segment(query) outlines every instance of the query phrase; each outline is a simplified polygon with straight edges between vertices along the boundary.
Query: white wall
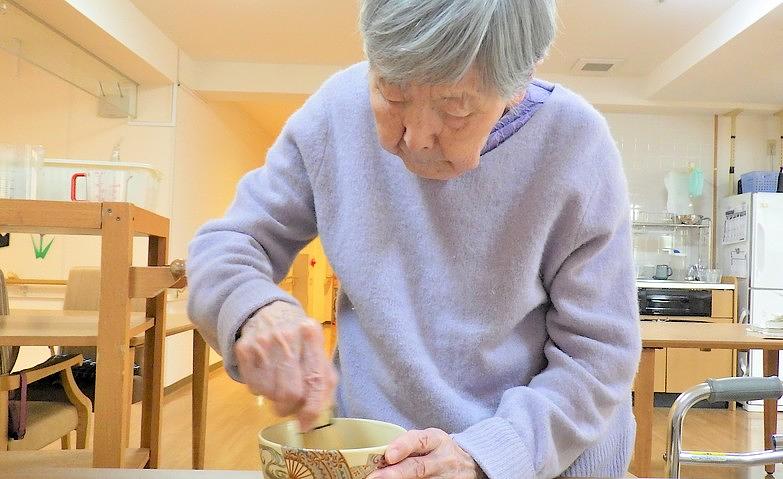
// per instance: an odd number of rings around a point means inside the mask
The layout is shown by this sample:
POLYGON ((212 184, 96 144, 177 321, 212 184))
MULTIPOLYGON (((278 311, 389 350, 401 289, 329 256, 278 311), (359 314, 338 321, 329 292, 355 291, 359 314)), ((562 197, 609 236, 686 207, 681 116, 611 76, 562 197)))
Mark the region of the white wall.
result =
POLYGON ((178 124, 175 137, 176 149, 173 166, 174 188, 171 217, 176 220, 172 222, 170 257, 186 257, 188 241, 206 219, 222 216, 234 196, 236 184, 243 174, 263 164, 265 154, 274 139, 256 125, 248 114, 228 103, 207 103, 186 88, 181 88, 179 98, 178 124))
MULTIPOLYGON (((0 143, 23 143, 44 145, 47 157, 109 160, 115 143, 121 142, 121 160, 150 164, 162 172, 165 178, 170 178, 174 133, 173 129, 128 126, 125 120, 101 118, 97 117, 97 99, 40 69, 16 58, 4 51, 0 52, 0 143)), ((57 236, 47 258, 43 260, 35 260, 30 234, 12 234, 12 247, 0 249, 0 265, 6 273, 14 273, 21 277, 36 278, 64 279, 72 265, 97 266, 100 262, 100 240, 92 237, 57 236)), ((143 91, 140 100, 140 115, 158 115, 162 105, 168 105, 169 87, 143 91)), ((169 182, 163 181, 154 210, 167 215, 170 211, 171 195, 169 182)), ((138 265, 147 260, 143 250, 146 240, 136 239, 134 260, 138 265)))
POLYGON ((640 205, 644 211, 655 212, 665 212, 667 196, 664 180, 667 173, 673 169, 685 168, 692 162, 705 172, 705 196, 694 201, 697 213, 711 215, 711 201, 713 150, 713 118, 708 115, 669 115, 634 113, 607 113, 605 115, 623 159, 632 203, 640 205))
MULTIPOLYGON (((664 179, 669 170, 687 167, 691 162, 701 168, 704 174, 704 195, 694 200, 695 212, 712 218, 713 210, 712 198, 713 146, 714 126, 712 114, 604 113, 623 159, 632 203, 649 212, 665 212, 667 196, 664 179)), ((768 141, 779 138, 777 119, 769 115, 740 114, 737 119, 736 160, 737 179, 741 173, 756 170, 773 169, 766 151, 768 141)), ((718 140, 718 199, 730 194, 728 179, 730 120, 726 117, 719 117, 718 140)), ((655 246, 642 244, 640 257, 636 259, 644 264, 670 263, 669 259, 662 256, 656 257, 655 246)), ((676 238, 662 238, 657 247, 681 247, 676 238)), ((695 261, 695 251, 689 251, 688 263, 695 261)))
MULTIPOLYGON (((125 119, 107 119, 97 117, 97 99, 0 49, 0 143, 20 143, 43 144, 49 158, 109 159, 114 145, 121 141, 121 160, 151 164, 163 173, 155 211, 171 218, 170 258, 186 258, 187 244, 197 227, 209 218, 221 215, 232 198, 236 181, 246 171, 261 164, 272 138, 258 127, 245 112, 227 103, 206 103, 184 87, 179 87, 177 98, 177 126, 147 126, 144 122, 165 123, 170 121, 172 90, 169 86, 140 91, 138 119, 130 124, 125 119)), ((0 268, 24 278, 65 279, 71 266, 98 266, 100 262, 100 240, 90 237, 57 235, 46 260, 35 260, 30 235, 12 233, 12 247, 0 249, 0 268)), ((11 308, 61 308, 63 287, 10 287, 11 308)), ((184 334, 167 339, 166 385, 170 384, 190 374, 191 335, 184 334)), ((29 348, 20 359, 20 366, 32 363, 49 353, 45 348, 29 348)), ((134 264, 144 264, 146 240, 136 239, 134 264)), ((170 303, 170 309, 183 310, 184 300, 170 303)))

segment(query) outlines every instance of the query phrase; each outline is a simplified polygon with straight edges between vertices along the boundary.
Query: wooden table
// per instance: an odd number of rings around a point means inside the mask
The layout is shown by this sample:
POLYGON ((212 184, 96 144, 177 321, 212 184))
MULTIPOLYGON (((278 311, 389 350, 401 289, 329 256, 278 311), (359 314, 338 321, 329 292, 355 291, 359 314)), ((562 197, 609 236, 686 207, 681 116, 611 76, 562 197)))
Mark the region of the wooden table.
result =
MULTIPOLYGON (((98 324, 98 313, 93 311, 31 310, 13 309, 8 316, 0 315, 0 346, 97 346, 98 324)), ((204 469, 206 418, 206 409, 208 393, 209 347, 185 314, 176 314, 168 313, 165 334, 169 336, 193 330, 193 380, 192 407, 193 463, 194 469, 204 469)), ((131 330, 135 336, 130 340, 129 347, 135 347, 143 345, 145 341, 144 331, 150 327, 153 320, 142 313, 131 313, 131 330)), ((17 454, 20 461, 27 461, 26 454, 30 454, 33 459, 35 452, 17 454)), ((134 459, 131 463, 139 462, 134 459)))
POLYGON ((224 471, 220 470, 204 471, 176 470, 139 470, 117 469, 41 469, 8 473, 10 475, 3 474, 3 479, 262 479, 261 471, 224 471))
MULTIPOLYGON (((763 350, 764 362, 764 376, 778 376, 778 363, 779 351, 783 349, 783 339, 766 339, 754 333, 747 331, 747 325, 740 324, 710 323, 662 322, 641 321, 642 353, 634 388, 634 413, 637 425, 634 455, 630 470, 635 476, 645 477, 649 475, 652 446, 653 387, 655 362, 655 350, 662 348, 695 348, 700 349, 763 350)), ((771 437, 777 430, 777 400, 764 401, 764 444, 767 449, 771 448, 771 437)), ((766 469, 768 473, 774 472, 774 465, 767 465, 766 469)))
MULTIPOLYGON (((167 318, 165 336, 170 336, 189 331, 193 331, 193 354, 192 363, 193 367, 192 382, 192 463, 194 469, 204 469, 206 436, 206 419, 208 396, 209 362, 210 349, 200 333, 189 319, 186 314, 168 313, 167 318)), ((145 338, 143 334, 133 338, 130 343, 132 347, 143 345, 145 338)))
MULTIPOLYGON (((97 346, 98 326, 98 312, 91 311, 33 310, 13 309, 8 316, 0 315, 0 346, 97 346)), ((130 330, 133 336, 141 335, 152 326, 153 320, 142 313, 130 313, 130 330)))

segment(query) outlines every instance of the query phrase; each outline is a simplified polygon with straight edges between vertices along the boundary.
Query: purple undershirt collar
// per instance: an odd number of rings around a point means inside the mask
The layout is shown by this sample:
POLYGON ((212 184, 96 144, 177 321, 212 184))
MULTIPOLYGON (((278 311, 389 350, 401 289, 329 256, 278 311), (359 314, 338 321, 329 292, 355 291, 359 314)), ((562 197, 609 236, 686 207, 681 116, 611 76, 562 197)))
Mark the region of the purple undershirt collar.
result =
POLYGON ((554 88, 553 84, 538 79, 534 79, 527 87, 524 99, 515 107, 505 113, 491 131, 486 144, 481 153, 482 155, 494 149, 522 128, 533 115, 543 104, 554 88))

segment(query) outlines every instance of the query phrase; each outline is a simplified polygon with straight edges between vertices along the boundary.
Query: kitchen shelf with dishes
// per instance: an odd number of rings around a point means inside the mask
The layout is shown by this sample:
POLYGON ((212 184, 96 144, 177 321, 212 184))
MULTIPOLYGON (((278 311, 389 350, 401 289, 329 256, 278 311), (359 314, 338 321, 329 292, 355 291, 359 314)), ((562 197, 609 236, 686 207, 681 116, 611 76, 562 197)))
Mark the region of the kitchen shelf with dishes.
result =
POLYGON ((0 470, 11 470, 33 460, 38 466, 61 467, 158 467, 161 437, 161 411, 163 392, 163 351, 166 332, 166 289, 182 281, 184 273, 183 262, 167 263, 169 219, 126 202, 78 202, 0 199, 0 231, 101 236, 101 259, 100 302, 98 312, 51 312, 11 310, 10 314, 0 316, 0 345, 73 346, 96 345, 98 356, 95 400, 93 449, 52 451, 46 453, 6 451, 0 452, 0 470), (132 347, 136 335, 143 332, 145 348, 140 448, 129 448, 132 347), (148 237, 148 266, 132 266, 133 238, 137 236, 148 237), (131 302, 132 298, 146 298, 146 314, 132 314, 131 302))
POLYGON ((708 270, 714 261, 711 246, 713 221, 700 215, 674 215, 667 213, 655 213, 632 210, 632 230, 634 262, 637 268, 637 278, 645 280, 657 279, 682 281, 709 278, 703 277, 698 273, 708 270))

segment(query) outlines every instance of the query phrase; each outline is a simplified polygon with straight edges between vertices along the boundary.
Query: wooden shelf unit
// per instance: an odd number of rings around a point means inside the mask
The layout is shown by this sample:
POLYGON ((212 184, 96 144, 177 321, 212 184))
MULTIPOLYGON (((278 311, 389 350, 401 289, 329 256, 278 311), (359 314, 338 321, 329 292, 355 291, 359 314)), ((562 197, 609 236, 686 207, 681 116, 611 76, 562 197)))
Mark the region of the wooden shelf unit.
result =
MULTIPOLYGON (((131 300, 140 287, 131 283, 131 277, 147 277, 162 281, 158 274, 131 274, 147 269, 151 272, 166 264, 170 220, 129 203, 108 202, 98 203, 0 199, 0 232, 14 232, 89 235, 101 236, 101 295, 96 325, 95 313, 63 313, 19 312, 0 318, 0 343, 19 345, 95 345, 97 349, 97 367, 93 451, 30 452, 32 460, 46 460, 46 465, 71 467, 75 465, 109 468, 136 467, 157 468, 159 462, 166 312, 165 290, 171 283, 145 284, 144 290, 156 291, 155 296, 147 297, 146 314, 137 317, 131 313, 131 300), (128 448, 133 354, 130 348, 135 336, 144 332, 145 355, 140 448, 128 448), (148 267, 132 267, 133 236, 148 236, 148 267)), ((0 470, 8 470, 25 457, 4 452, 0 456, 0 470)))
MULTIPOLYGON (((736 373, 736 352, 724 349, 697 349, 684 347, 680 348, 669 346, 655 350, 654 392, 679 393, 709 378, 733 377, 736 373)), ((737 296, 736 289, 712 289, 712 306, 711 317, 677 316, 655 316, 643 315, 639 318, 646 322, 652 321, 676 323, 722 323, 729 324, 737 322, 737 296)), ((726 283, 734 283, 734 278, 726 278, 726 283)))

